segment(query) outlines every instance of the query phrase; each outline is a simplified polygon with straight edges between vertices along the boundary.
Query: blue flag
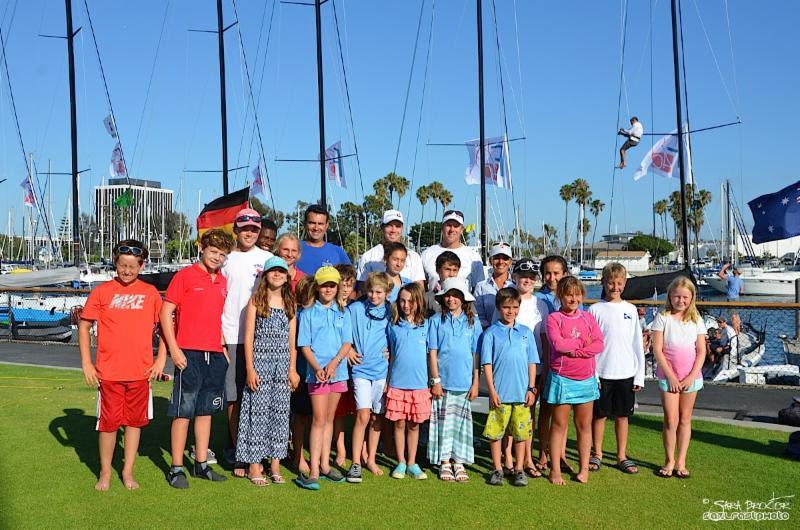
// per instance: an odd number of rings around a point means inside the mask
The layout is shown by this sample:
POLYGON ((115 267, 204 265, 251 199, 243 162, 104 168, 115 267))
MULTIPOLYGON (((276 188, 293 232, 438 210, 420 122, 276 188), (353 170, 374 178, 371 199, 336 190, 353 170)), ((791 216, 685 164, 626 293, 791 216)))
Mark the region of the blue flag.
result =
POLYGON ((799 181, 777 192, 760 196, 748 203, 754 220, 753 237, 753 242, 757 244, 772 241, 786 239, 800 234, 800 181, 799 181))

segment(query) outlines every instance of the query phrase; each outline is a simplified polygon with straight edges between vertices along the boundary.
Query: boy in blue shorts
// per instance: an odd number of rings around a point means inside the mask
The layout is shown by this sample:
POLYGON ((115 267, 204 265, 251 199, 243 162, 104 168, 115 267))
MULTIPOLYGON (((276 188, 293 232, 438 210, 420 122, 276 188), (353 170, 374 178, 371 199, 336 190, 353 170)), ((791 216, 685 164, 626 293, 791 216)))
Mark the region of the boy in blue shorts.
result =
POLYGON ((497 292, 495 303, 500 319, 485 331, 481 338, 480 357, 489 391, 490 409, 483 435, 490 440, 490 448, 494 470, 488 480, 489 485, 503 485, 502 454, 502 438, 509 433, 514 439, 515 467, 512 480, 513 486, 526 486, 529 481, 523 468, 525 461, 525 442, 532 437, 532 428, 530 407, 535 403, 535 390, 536 369, 539 359, 535 338, 529 328, 516 322, 522 298, 514 287, 505 287, 497 292))
POLYGON ((172 394, 167 412, 173 419, 171 429, 171 446, 172 466, 166 479, 173 488, 186 489, 189 485, 183 466, 184 454, 190 421, 194 418, 195 453, 193 476, 212 481, 224 481, 226 477, 215 472, 207 463, 212 415, 225 410, 225 382, 229 359, 223 345, 222 326, 222 315, 227 293, 227 281, 219 270, 234 245, 233 237, 218 228, 205 232, 200 240, 201 258, 199 262, 176 273, 167 289, 160 316, 162 334, 176 368, 172 394))

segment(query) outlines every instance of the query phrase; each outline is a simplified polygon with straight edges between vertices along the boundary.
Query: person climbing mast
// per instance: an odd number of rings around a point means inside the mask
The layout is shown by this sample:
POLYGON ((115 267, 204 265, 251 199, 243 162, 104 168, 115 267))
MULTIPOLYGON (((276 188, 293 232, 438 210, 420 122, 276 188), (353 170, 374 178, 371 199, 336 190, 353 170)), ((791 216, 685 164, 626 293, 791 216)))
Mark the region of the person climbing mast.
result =
POLYGON ((620 128, 617 134, 627 137, 627 139, 620 149, 620 164, 616 167, 623 170, 626 166, 626 151, 632 147, 636 147, 639 143, 643 134, 643 127, 636 116, 630 117, 631 128, 627 130, 620 128))

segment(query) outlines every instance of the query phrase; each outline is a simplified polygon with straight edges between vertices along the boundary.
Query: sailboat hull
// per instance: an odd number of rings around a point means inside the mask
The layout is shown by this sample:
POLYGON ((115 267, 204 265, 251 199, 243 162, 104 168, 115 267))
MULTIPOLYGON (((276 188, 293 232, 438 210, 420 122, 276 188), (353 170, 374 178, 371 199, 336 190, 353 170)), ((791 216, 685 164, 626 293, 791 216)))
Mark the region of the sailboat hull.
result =
MULTIPOLYGON (((765 273, 753 276, 741 276, 744 284, 742 295, 765 296, 793 296, 795 292, 795 280, 800 279, 800 273, 785 273, 765 273)), ((707 284, 719 292, 724 294, 727 293, 727 282, 717 276, 710 276, 705 278, 707 284)))

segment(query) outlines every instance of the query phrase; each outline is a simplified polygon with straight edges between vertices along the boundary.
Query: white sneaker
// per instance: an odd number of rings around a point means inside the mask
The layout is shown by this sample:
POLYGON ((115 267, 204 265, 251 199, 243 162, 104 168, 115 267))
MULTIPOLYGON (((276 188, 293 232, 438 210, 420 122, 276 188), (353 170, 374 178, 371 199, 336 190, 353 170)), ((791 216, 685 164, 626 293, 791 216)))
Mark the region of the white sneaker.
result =
MULTIPOLYGON (((206 463, 210 465, 216 464, 218 463, 216 457, 215 453, 209 448, 207 451, 207 459, 206 463)), ((193 445, 190 453, 190 457, 193 461, 196 460, 195 453, 195 448, 193 445)))

